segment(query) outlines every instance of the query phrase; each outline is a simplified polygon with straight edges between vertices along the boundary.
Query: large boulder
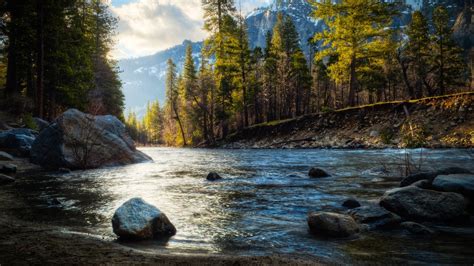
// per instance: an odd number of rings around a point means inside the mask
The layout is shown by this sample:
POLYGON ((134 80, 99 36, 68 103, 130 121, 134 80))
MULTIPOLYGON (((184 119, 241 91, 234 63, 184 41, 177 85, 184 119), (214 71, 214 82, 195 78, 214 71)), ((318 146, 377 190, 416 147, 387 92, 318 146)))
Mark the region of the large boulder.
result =
POLYGON ((452 174, 450 175, 440 175, 435 178, 432 184, 433 188, 443 191, 460 193, 474 200, 474 174, 452 174))
POLYGON ((16 156, 23 157, 27 157, 30 155, 30 151, 33 143, 37 135, 37 132, 33 130, 24 128, 15 128, 17 129, 12 129, 5 131, 0 132, 0 150, 8 152, 16 156))
POLYGON ((449 168, 444 168, 440 170, 434 171, 416 173, 408 176, 403 179, 400 184, 400 187, 403 187, 408 186, 418 181, 423 180, 427 180, 431 183, 435 178, 436 176, 440 175, 461 174, 468 173, 472 173, 468 170, 463 168, 455 167, 447 167, 449 168))
POLYGON ((31 161, 45 168, 50 169, 66 168, 73 169, 98 168, 98 167, 122 165, 141 162, 152 159, 135 148, 134 143, 126 131, 125 125, 115 117, 110 115, 102 116, 94 116, 83 113, 75 109, 70 109, 57 118, 54 122, 41 132, 33 144, 31 152, 31 161))
POLYGON ((352 236, 360 231, 360 228, 356 221, 350 216, 348 215, 326 212, 318 212, 320 213, 313 212, 308 215, 308 225, 311 232, 315 234, 320 235, 335 237, 347 237, 352 236))
POLYGON ((176 229, 164 213, 154 206, 147 203, 142 198, 132 198, 119 207, 115 212, 112 220, 113 232, 118 236, 123 239, 137 240, 144 239, 150 239, 164 237, 168 237, 176 234, 176 229))
POLYGON ((352 216, 357 222, 368 225, 370 229, 383 229, 392 228, 396 226, 401 222, 401 217, 387 210, 376 204, 370 204, 364 206, 352 209, 348 211, 348 214, 352 216))
POLYGON ((425 221, 448 221, 455 220, 464 216, 464 212, 466 208, 467 203, 462 195, 450 192, 441 192, 423 189, 413 186, 410 186, 402 188, 398 188, 387 191, 382 197, 379 204, 388 210, 397 214, 404 218, 425 221))

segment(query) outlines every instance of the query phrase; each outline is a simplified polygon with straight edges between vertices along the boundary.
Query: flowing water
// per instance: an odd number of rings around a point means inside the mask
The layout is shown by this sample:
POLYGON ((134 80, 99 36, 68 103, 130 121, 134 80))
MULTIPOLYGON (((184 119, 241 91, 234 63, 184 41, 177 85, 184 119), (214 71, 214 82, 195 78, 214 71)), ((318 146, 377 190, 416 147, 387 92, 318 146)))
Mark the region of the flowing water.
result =
MULTIPOLYGON (((463 233, 452 235, 441 234, 431 238, 422 238, 409 235, 400 230, 366 233, 355 239, 334 240, 312 236, 308 231, 306 220, 308 212, 321 210, 340 212, 347 211, 340 204, 348 197, 354 197, 362 201, 378 199, 386 190, 397 186, 401 176, 399 164, 404 163, 404 150, 217 150, 195 149, 145 148, 142 150, 153 158, 154 162, 98 170, 78 171, 68 174, 52 174, 22 178, 12 189, 19 191, 31 208, 17 212, 22 218, 62 225, 99 236, 111 241, 115 240, 110 223, 115 209, 131 197, 141 197, 165 212, 177 229, 177 234, 166 241, 147 241, 128 245, 148 251, 177 254, 204 253, 238 255, 259 255, 284 254, 308 257, 316 257, 335 262, 377 262, 474 263, 474 235, 463 233), (315 166, 324 168, 334 176, 323 179, 310 179, 307 175, 309 168, 315 166), (223 175, 223 180, 215 182, 206 181, 205 177, 211 170, 223 175), (367 170, 384 166, 390 170, 389 174, 367 170), (56 205, 51 203, 57 198, 62 204, 56 205)), ((429 169, 452 166, 462 167, 474 170, 472 155, 463 150, 411 150, 413 162, 429 169)))

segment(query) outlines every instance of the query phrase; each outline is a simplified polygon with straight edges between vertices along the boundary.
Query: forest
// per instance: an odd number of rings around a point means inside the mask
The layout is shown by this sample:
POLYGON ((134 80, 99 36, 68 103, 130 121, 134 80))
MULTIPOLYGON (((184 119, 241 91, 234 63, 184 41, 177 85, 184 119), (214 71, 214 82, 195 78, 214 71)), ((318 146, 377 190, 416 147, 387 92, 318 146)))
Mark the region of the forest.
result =
POLYGON ((209 34, 197 61, 193 56, 191 46, 187 50, 183 71, 178 73, 176 62, 168 60, 166 78, 166 100, 163 106, 156 100, 150 99, 144 118, 131 111, 124 113, 124 101, 117 63, 108 55, 113 46, 117 19, 111 13, 106 4, 99 0, 88 1, 84 0, 50 2, 19 0, 2 1, 0 85, 3 89, 2 106, 28 120, 33 116, 51 120, 68 108, 75 108, 93 114, 113 114, 125 122, 133 138, 141 144, 180 146, 214 145, 216 141, 252 125, 293 118, 312 113, 326 112, 351 106, 406 99, 412 99, 471 90, 471 70, 468 64, 468 53, 453 40, 450 16, 442 5, 429 14, 414 10, 408 27, 397 27, 395 22, 400 15, 397 2, 347 0, 336 4, 329 1, 312 1, 315 18, 323 19, 326 29, 307 41, 311 48, 309 56, 303 52, 297 31, 291 17, 280 13, 272 31, 267 32, 266 47, 250 47, 244 17, 233 0, 201 1, 204 12, 204 28, 209 34))

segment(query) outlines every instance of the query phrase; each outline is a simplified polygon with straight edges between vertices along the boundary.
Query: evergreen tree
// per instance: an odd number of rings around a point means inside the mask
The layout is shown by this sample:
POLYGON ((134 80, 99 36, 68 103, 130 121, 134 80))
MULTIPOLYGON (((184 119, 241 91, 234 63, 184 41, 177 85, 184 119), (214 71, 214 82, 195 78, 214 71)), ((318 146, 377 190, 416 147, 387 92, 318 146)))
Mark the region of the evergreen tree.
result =
POLYGON ((167 127, 172 131, 166 135, 165 140, 167 143, 171 143, 175 145, 181 143, 185 146, 187 145, 185 133, 183 124, 181 118, 181 114, 179 108, 180 97, 178 89, 178 80, 176 66, 172 60, 168 59, 167 63, 166 86, 166 98, 165 115, 167 116, 169 124, 174 123, 171 121, 175 120, 178 124, 179 128, 179 133, 182 137, 181 141, 175 140, 176 136, 175 136, 178 132, 174 133, 173 127, 167 127))

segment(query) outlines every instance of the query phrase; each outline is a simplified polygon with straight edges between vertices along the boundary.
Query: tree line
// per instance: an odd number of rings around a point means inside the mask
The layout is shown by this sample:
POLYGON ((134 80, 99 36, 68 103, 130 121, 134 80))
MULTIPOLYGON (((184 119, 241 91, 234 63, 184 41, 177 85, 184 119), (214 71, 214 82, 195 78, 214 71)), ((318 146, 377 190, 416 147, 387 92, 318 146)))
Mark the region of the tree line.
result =
POLYGON ((399 14, 397 4, 373 0, 345 0, 335 3, 329 0, 313 1, 315 19, 323 19, 327 27, 308 41, 310 50, 305 54, 301 48, 300 40, 291 17, 279 14, 274 29, 267 34, 266 47, 250 49, 244 17, 237 12, 233 0, 202 0, 205 25, 210 37, 206 40, 200 55, 200 64, 198 68, 188 45, 182 74, 178 72, 174 61, 168 60, 166 84, 166 100, 162 109, 156 101, 148 107, 144 121, 137 121, 135 113, 128 114, 128 124, 135 137, 144 143, 161 143, 174 146, 198 145, 203 144, 209 145, 235 131, 256 124, 291 118, 311 113, 378 102, 438 95, 470 89, 470 76, 463 50, 453 41, 448 12, 441 5, 431 12, 431 21, 420 11, 413 12, 411 22, 404 28, 395 27, 393 21, 399 14))
POLYGON ((68 108, 76 108, 94 114, 112 114, 123 118, 124 100, 116 62, 109 58, 109 53, 113 43, 113 36, 116 26, 117 20, 110 12, 107 5, 102 0, 66 0, 52 1, 30 0, 5 0, 0 2, 0 44, 1 48, 0 69, 0 85, 3 89, 2 107, 19 114, 29 114, 46 119, 51 120, 68 108))

